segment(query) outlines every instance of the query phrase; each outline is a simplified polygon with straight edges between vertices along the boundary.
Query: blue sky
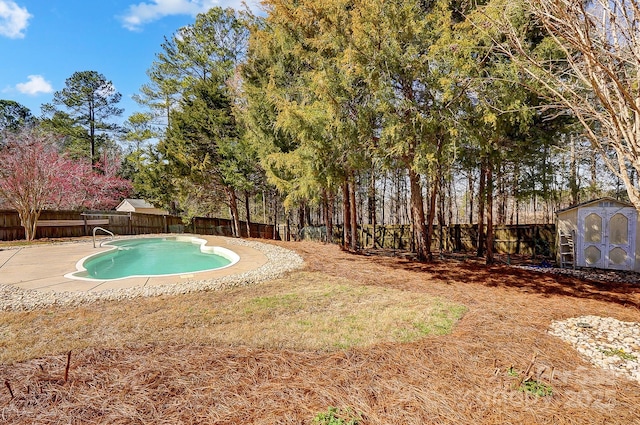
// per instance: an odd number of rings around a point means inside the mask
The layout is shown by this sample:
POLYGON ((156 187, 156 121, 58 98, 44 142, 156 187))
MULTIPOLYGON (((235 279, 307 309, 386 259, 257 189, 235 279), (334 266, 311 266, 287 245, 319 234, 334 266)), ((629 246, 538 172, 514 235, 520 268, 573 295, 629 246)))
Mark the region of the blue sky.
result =
MULTIPOLYGON (((132 113, 141 109, 131 98, 148 79, 146 73, 160 50, 165 37, 170 37, 178 28, 194 22, 196 14, 215 6, 241 8, 242 0, 0 0, 0 99, 13 100, 29 108, 34 115, 41 116, 40 106, 52 100, 53 92, 64 88, 66 79, 78 71, 98 71, 113 83, 122 96, 119 106, 124 108, 123 120, 132 113)), ((256 1, 246 1, 255 9, 256 1)))

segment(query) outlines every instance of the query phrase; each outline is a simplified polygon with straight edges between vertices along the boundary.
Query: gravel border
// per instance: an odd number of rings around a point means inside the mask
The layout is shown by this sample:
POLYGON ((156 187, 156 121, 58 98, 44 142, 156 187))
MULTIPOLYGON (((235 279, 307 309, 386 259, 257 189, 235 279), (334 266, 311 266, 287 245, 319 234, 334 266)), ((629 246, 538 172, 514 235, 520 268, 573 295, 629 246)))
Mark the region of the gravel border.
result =
POLYGON ((12 285, 0 285, 0 311, 28 311, 53 306, 75 306, 100 301, 111 301, 163 295, 170 295, 185 294, 200 291, 208 291, 250 285, 280 277, 288 272, 301 268, 304 260, 296 253, 290 250, 269 244, 246 240, 229 238, 229 245, 247 246, 262 252, 268 259, 267 263, 260 267, 243 273, 205 280, 181 282, 149 287, 141 286, 119 289, 110 289, 92 292, 57 292, 30 290, 22 289, 12 285))
POLYGON ((554 267, 547 267, 524 265, 513 265, 512 267, 543 273, 568 276, 580 279, 599 282, 614 283, 626 283, 636 285, 640 285, 640 273, 633 271, 623 271, 607 269, 585 268, 578 268, 574 269, 554 267))
POLYGON ((625 322, 609 317, 602 317, 590 315, 551 322, 549 333, 568 343, 593 364, 603 369, 612 371, 616 374, 640 382, 640 322, 625 322))
MULTIPOLYGON (((603 317, 588 315, 558 320, 552 322, 549 329, 550 334, 568 343, 592 364, 603 369, 612 371, 616 374, 640 382, 640 322, 624 322, 611 317, 603 317)), ((513 266, 518 268, 535 271, 541 273, 569 276, 588 281, 625 284, 640 285, 640 273, 629 271, 623 271, 588 268, 566 269, 555 267, 513 266)))

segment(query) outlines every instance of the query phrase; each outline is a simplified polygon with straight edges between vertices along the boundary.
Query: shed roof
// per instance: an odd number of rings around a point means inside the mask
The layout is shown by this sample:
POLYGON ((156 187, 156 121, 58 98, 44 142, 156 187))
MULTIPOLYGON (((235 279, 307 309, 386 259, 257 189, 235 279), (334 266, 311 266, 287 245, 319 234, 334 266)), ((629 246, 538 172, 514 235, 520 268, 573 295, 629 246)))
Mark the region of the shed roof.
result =
POLYGON ((155 208, 153 205, 142 199, 125 199, 115 208, 117 209, 124 205, 126 203, 130 204, 133 207, 137 209, 140 208, 144 209, 155 208))
POLYGON ((609 206, 628 207, 634 207, 634 205, 628 202, 618 200, 612 197, 602 197, 599 198, 583 202, 557 211, 556 214, 558 214, 575 209, 584 207, 595 204, 599 204, 603 202, 607 202, 613 204, 609 206))

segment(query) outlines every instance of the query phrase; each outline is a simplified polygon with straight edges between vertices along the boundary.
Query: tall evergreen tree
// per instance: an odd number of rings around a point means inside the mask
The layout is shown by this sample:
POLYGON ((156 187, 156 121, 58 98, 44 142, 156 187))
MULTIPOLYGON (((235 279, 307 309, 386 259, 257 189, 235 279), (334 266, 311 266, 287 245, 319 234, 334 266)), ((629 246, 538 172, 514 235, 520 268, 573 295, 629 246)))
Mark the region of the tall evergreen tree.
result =
POLYGON ((122 114, 123 109, 116 107, 121 98, 121 94, 117 92, 114 85, 104 75, 94 71, 84 71, 75 73, 65 81, 65 88, 54 93, 52 104, 43 105, 43 111, 50 116, 50 120, 55 121, 62 111, 67 121, 61 120, 56 121, 61 125, 52 124, 58 132, 75 137, 79 136, 76 127, 81 126, 85 130, 80 139, 89 150, 89 157, 94 165, 99 161, 99 155, 97 149, 102 144, 108 141, 110 132, 119 131, 119 126, 112 120, 122 114), (64 111, 57 109, 57 107, 63 107, 64 111))
POLYGON ((0 136, 5 131, 17 131, 23 126, 32 124, 36 121, 30 110, 26 107, 17 102, 10 100, 6 100, 0 99, 0 136))
MULTIPOLYGON (((472 150, 479 172, 479 185, 478 256, 485 254, 487 263, 493 262, 493 237, 494 211, 500 211, 499 205, 494 205, 496 186, 501 184, 506 169, 513 169, 512 183, 516 200, 526 196, 538 196, 543 199, 550 197, 550 148, 571 122, 565 115, 549 114, 548 108, 544 108, 539 94, 541 89, 523 73, 518 65, 502 49, 499 34, 487 34, 485 28, 490 26, 495 14, 503 13, 501 8, 481 7, 464 14, 466 19, 457 24, 455 35, 456 49, 451 50, 458 63, 454 71, 467 81, 466 99, 467 107, 461 116, 467 124, 464 131, 467 136, 464 148, 472 150), (486 218, 486 238, 484 222, 486 218)), ((544 39, 542 28, 534 23, 522 23, 521 32, 533 49, 544 39)))
POLYGON ((389 164, 401 164, 408 172, 411 197, 411 214, 418 258, 425 260, 431 258, 431 245, 437 198, 444 171, 451 149, 451 124, 460 90, 458 82, 450 77, 449 65, 434 55, 438 42, 450 32, 453 21, 451 7, 448 1, 423 2, 419 1, 392 1, 371 0, 358 3, 359 9, 354 18, 354 41, 353 56, 362 75, 375 92, 377 108, 381 115, 380 136, 373 147, 375 155, 389 164), (428 209, 425 215, 424 188, 425 177, 429 177, 430 185, 428 209))
POLYGON ((238 158, 239 131, 231 107, 231 100, 224 88, 217 85, 201 82, 193 88, 192 93, 181 102, 180 108, 171 112, 170 117, 171 125, 164 140, 160 142, 159 148, 174 167, 175 172, 178 177, 186 178, 197 187, 224 191, 234 225, 234 235, 240 235, 236 189, 239 185, 238 179, 243 175, 238 158))
POLYGON ((177 189, 177 198, 189 203, 189 210, 195 214, 206 214, 211 205, 205 196, 194 197, 184 191, 211 192, 212 185, 224 190, 234 223, 235 233, 239 235, 236 186, 244 188, 239 177, 233 177, 234 172, 241 174, 232 164, 235 160, 234 155, 244 155, 239 143, 241 132, 234 115, 235 93, 232 87, 237 66, 245 53, 248 29, 234 10, 215 7, 197 16, 194 23, 180 29, 162 45, 162 49, 148 73, 152 81, 143 87, 141 97, 147 100, 151 109, 162 110, 167 114, 167 125, 164 135, 160 135, 159 151, 171 165, 168 169, 173 171, 174 185, 177 189))

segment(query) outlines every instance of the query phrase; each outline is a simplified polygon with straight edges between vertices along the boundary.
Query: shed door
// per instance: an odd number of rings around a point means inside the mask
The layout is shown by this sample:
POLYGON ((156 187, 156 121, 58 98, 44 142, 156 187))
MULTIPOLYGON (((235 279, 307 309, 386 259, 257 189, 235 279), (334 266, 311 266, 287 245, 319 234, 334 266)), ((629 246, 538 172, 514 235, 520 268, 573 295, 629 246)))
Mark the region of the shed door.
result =
POLYGON ((578 211, 578 266, 625 270, 633 270, 635 258, 635 238, 637 213, 635 209, 630 207, 605 207, 601 208, 585 208, 578 211))

